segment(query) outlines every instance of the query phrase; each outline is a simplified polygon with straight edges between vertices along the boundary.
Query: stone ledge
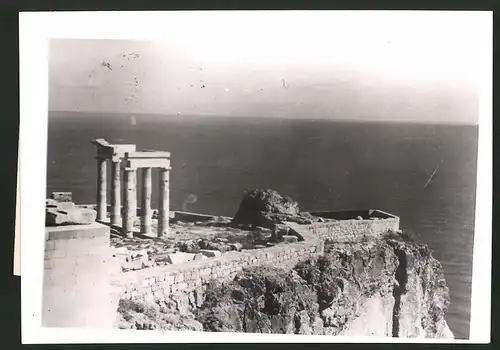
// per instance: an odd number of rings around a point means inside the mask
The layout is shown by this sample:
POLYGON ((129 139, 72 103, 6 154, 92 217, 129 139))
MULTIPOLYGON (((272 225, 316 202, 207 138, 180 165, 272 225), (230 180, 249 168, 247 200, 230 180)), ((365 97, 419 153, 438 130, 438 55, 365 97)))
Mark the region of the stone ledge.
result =
POLYGON ((110 227, 96 222, 91 224, 85 225, 67 225, 61 226, 45 227, 45 240, 76 239, 86 239, 100 237, 110 237, 110 227))

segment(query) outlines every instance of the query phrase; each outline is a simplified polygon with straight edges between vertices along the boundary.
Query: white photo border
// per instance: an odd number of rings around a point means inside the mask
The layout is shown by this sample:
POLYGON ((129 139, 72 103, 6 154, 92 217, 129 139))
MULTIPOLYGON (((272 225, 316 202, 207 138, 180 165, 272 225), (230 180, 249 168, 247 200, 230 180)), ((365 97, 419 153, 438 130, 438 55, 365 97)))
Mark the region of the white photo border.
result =
MULTIPOLYGON (((491 295, 492 172, 492 105, 493 11, 460 11, 461 15, 478 16, 482 18, 484 58, 480 100, 477 187, 471 304, 470 340, 405 339, 397 338, 310 336, 240 333, 210 333, 174 332, 110 330, 101 329, 41 328, 42 283, 43 279, 44 215, 46 178, 48 100, 48 39, 59 38, 149 40, 161 39, 161 24, 169 16, 204 16, 207 12, 125 12, 115 11, 111 12, 24 12, 19 15, 20 91, 20 142, 21 256, 22 344, 45 343, 163 343, 262 342, 333 343, 337 342, 372 343, 486 343, 490 343, 491 295)), ((372 16, 378 18, 391 15, 406 16, 409 12, 414 16, 425 15, 426 11, 285 11, 299 17, 302 12, 315 12, 322 16, 329 14, 339 16, 372 16)), ((264 11, 238 11, 241 16, 254 16, 264 11)), ((220 16, 233 15, 225 11, 210 11, 210 15, 220 16)), ((438 11, 444 17, 458 15, 456 11, 438 11)), ((271 11, 279 17, 281 11, 271 11)))

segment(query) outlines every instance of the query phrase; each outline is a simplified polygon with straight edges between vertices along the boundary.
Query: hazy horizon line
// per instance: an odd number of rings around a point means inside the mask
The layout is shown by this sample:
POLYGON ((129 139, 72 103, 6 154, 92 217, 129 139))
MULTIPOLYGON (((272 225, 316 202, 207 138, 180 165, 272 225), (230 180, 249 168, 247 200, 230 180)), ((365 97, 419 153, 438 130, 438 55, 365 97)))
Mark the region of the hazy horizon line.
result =
POLYGON ((85 114, 91 114, 96 115, 100 114, 107 115, 114 115, 114 117, 135 116, 168 117, 168 118, 184 116, 195 118, 212 118, 253 119, 295 120, 323 121, 340 122, 360 123, 373 124, 381 123, 404 124, 435 125, 479 126, 479 122, 442 121, 418 120, 411 120, 371 119, 340 117, 330 118, 332 117, 304 117, 280 116, 248 115, 225 115, 203 114, 176 114, 156 112, 149 112, 145 113, 137 112, 105 112, 85 111, 63 110, 48 110, 49 118, 51 113, 62 113, 85 114))

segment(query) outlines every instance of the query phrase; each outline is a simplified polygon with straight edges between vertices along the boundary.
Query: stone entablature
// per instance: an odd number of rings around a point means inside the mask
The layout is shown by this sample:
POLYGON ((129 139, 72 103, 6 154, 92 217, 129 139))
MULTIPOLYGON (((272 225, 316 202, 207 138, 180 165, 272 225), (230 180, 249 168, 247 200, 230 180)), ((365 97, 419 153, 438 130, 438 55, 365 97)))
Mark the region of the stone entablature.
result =
POLYGON ((133 237, 133 224, 137 214, 137 170, 142 171, 141 224, 141 234, 152 235, 151 222, 153 212, 151 206, 152 182, 152 168, 158 168, 160 172, 159 181, 159 197, 158 226, 157 237, 168 235, 169 215, 169 192, 170 152, 148 150, 142 151, 136 151, 136 145, 128 144, 109 144, 105 139, 97 139, 91 142, 97 147, 98 174, 97 183, 97 221, 107 221, 107 162, 111 160, 111 225, 121 226, 123 234, 129 237, 133 237), (122 211, 121 198, 121 187, 122 179, 124 188, 124 202, 122 211), (123 180, 120 173, 123 172, 123 180))

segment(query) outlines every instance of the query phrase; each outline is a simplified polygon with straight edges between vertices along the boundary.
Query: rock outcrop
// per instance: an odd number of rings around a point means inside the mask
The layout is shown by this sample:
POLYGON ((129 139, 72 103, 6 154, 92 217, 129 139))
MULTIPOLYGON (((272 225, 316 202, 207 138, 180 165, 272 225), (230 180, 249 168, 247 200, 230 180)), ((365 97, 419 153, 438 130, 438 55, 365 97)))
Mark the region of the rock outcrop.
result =
POLYGON ((202 331, 203 327, 200 323, 192 318, 182 315, 177 311, 166 308, 162 308, 154 304, 147 305, 143 303, 123 299, 119 301, 118 316, 116 323, 117 327, 121 329, 154 330, 183 331, 202 331))
POLYGON ((271 333, 318 334, 333 335, 410 337, 427 338, 454 338, 444 318, 449 302, 449 296, 440 263, 431 256, 427 246, 391 239, 360 243, 331 245, 324 257, 301 263, 290 272, 270 267, 262 267, 244 271, 229 284, 213 285, 208 288, 203 305, 197 310, 196 317, 206 331, 229 331, 271 333))
POLYGON ((298 203, 289 197, 282 197, 279 193, 274 190, 268 189, 263 189, 259 190, 252 190, 245 194, 238 211, 232 221, 232 224, 236 226, 260 226, 272 229, 274 225, 272 224, 280 223, 284 221, 294 222, 306 224, 311 222, 311 220, 300 215, 298 203))

